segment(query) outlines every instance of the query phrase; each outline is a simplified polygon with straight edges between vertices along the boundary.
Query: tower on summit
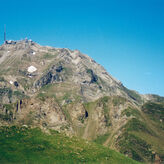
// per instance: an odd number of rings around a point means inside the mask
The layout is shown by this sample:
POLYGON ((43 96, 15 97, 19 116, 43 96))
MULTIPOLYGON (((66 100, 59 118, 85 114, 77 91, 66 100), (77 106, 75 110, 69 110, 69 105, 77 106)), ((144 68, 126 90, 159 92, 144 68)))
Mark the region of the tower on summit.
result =
POLYGON ((6 25, 4 25, 4 43, 6 43, 6 25))

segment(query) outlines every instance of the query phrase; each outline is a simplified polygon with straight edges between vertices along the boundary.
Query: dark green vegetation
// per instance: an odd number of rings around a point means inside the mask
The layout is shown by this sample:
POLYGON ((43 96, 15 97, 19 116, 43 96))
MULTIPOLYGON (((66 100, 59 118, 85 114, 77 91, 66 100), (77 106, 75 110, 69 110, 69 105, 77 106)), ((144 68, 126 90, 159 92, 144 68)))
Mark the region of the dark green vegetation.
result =
POLYGON ((9 88, 0 88, 0 101, 4 95, 8 95, 7 96, 10 100, 12 96, 12 90, 9 88))
POLYGON ((153 158, 154 154, 153 154, 151 149, 151 145, 150 145, 144 140, 142 138, 141 132, 146 133, 150 135, 153 135, 151 131, 149 129, 144 122, 137 120, 139 119, 133 118, 126 124, 124 128, 125 128, 124 132, 120 137, 119 135, 118 142, 119 148, 121 153, 127 154, 130 157, 138 161, 142 161, 140 162, 147 161, 152 161, 153 163, 154 159, 153 158), (137 135, 135 134, 139 134, 139 136, 137 135))
POLYGON ((14 109, 13 105, 9 104, 4 104, 3 107, 5 109, 5 113, 0 113, 0 120, 11 121, 12 121, 13 117, 13 109, 14 109))
POLYGON ((126 127, 127 131, 133 131, 142 132, 140 131, 148 133, 153 135, 153 131, 152 133, 151 131, 144 122, 140 121, 139 119, 133 118, 126 124, 125 129, 126 127))
POLYGON ((143 112, 147 114, 151 120, 159 122, 161 122, 161 125, 163 121, 164 123, 164 104, 160 103, 156 103, 150 102, 145 104, 144 104, 142 108, 143 112))
POLYGON ((140 113, 138 110, 131 107, 128 107, 128 108, 123 111, 122 110, 122 115, 126 115, 128 117, 133 116, 137 117, 141 114, 140 113))
POLYGON ((0 77, 0 82, 5 82, 5 81, 4 77, 0 77))
POLYGON ((3 97, 4 96, 8 97, 9 101, 10 100, 14 97, 16 97, 18 99, 28 98, 28 96, 26 96, 23 92, 18 90, 14 91, 10 88, 0 88, 0 101, 3 97))
POLYGON ((107 137, 108 138, 110 134, 106 133, 108 134, 101 135, 103 136, 99 136, 93 141, 99 144, 103 144, 106 139, 107 141, 107 137))
POLYGON ((155 160, 155 156, 158 156, 159 160, 160 161, 164 161, 164 144, 163 140, 164 132, 164 122, 163 124, 164 116, 164 105, 163 103, 159 103, 147 102, 142 107, 142 111, 140 112, 135 109, 132 108, 128 108, 122 112, 122 114, 128 116, 126 117, 134 116, 122 129, 122 135, 118 137, 117 142, 118 149, 119 149, 121 153, 126 154, 130 157, 138 161, 150 163, 151 162, 152 164, 155 160))
POLYGON ((119 138, 119 140, 120 152, 129 156, 134 159, 138 161, 148 161, 146 162, 150 161, 154 161, 154 154, 152 154, 151 148, 152 147, 143 140, 139 137, 137 137, 137 136, 130 133, 124 133, 124 135, 119 138))
POLYGON ((0 164, 17 163, 31 163, 29 164, 36 163, 49 163, 47 164, 54 163, 52 164, 59 163, 71 163, 69 164, 76 163, 101 163, 128 164, 139 163, 116 152, 102 146, 83 140, 78 139, 74 137, 70 138, 66 136, 55 131, 50 131, 48 134, 44 133, 39 129, 32 129, 25 127, 17 127, 14 126, 10 127, 0 127, 0 164))
POLYGON ((19 99, 29 98, 27 97, 29 96, 26 96, 23 92, 19 91, 14 91, 13 94, 15 96, 19 99))
POLYGON ((106 126, 110 126, 111 124, 110 120, 109 111, 110 110, 108 104, 109 98, 107 97, 102 97, 104 98, 100 99, 98 103, 99 105, 102 104, 104 114, 106 125, 106 126))

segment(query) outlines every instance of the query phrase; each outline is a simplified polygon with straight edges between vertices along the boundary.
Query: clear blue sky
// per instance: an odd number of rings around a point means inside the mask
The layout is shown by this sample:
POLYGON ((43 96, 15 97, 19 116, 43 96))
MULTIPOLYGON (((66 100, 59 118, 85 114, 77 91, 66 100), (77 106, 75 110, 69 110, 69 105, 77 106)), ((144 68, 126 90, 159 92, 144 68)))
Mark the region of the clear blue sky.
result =
POLYGON ((127 87, 138 91, 141 93, 152 93, 164 96, 164 0, 44 0, 29 0, 25 1, 21 0, 0 0, 0 42, 3 43, 3 27, 5 23, 7 27, 7 39, 18 40, 22 38, 28 37, 42 45, 48 45, 56 47, 66 47, 72 49, 78 49, 82 52, 89 55, 99 63, 104 66, 111 75, 118 79, 127 87))

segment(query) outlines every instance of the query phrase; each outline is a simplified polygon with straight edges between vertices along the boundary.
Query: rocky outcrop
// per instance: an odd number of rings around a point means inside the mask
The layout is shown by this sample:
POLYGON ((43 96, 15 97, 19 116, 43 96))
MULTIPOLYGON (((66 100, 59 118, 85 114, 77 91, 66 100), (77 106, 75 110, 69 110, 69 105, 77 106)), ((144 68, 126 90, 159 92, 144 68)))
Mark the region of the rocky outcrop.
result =
POLYGON ((37 81, 36 80, 35 86, 36 88, 40 88, 51 83, 59 82, 63 82, 65 78, 63 75, 62 70, 63 72, 63 67, 61 66, 55 67, 57 66, 52 66, 48 72, 44 75, 37 81))
POLYGON ((9 88, 0 88, 0 100, 2 104, 6 104, 11 103, 12 99, 12 90, 9 88))

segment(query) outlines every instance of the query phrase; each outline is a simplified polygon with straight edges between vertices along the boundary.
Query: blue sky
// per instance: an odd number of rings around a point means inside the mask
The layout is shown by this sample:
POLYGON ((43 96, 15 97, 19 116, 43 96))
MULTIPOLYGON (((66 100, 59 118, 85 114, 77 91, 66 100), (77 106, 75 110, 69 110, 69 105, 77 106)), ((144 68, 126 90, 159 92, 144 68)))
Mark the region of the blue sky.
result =
POLYGON ((11 0, 5 1, 0 0, 0 42, 3 43, 3 32, 4 24, 6 24, 7 30, 7 39, 17 40, 28 37, 42 45, 48 45, 56 47, 66 47, 72 49, 78 49, 82 52, 88 55, 105 67, 110 74, 121 81, 124 85, 130 89, 136 90, 142 93, 152 93, 164 96, 164 0, 45 0, 30 0, 26 1, 18 0, 11 0))

